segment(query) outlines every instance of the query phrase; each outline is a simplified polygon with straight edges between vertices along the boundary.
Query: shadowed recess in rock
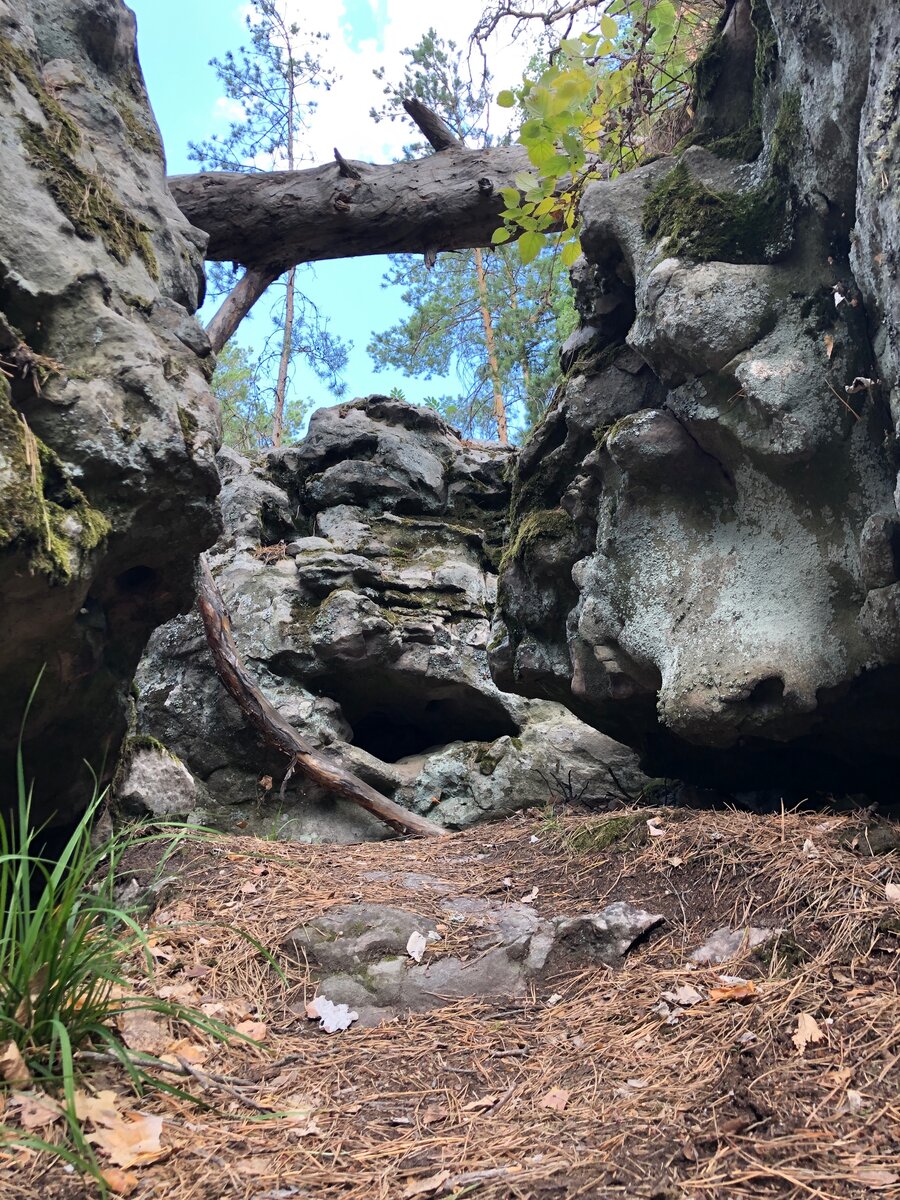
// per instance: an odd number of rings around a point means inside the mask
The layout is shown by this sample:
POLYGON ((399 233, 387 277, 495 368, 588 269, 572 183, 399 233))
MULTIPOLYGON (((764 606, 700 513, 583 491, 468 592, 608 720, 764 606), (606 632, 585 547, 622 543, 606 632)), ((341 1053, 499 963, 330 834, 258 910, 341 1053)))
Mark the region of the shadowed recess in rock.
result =
POLYGON ((454 742, 491 742, 503 736, 516 737, 521 730, 501 704, 463 684, 435 688, 429 695, 423 694, 422 680, 405 681, 387 677, 375 679, 367 674, 354 679, 328 682, 331 696, 338 701, 353 731, 350 742, 385 762, 393 762, 454 742))

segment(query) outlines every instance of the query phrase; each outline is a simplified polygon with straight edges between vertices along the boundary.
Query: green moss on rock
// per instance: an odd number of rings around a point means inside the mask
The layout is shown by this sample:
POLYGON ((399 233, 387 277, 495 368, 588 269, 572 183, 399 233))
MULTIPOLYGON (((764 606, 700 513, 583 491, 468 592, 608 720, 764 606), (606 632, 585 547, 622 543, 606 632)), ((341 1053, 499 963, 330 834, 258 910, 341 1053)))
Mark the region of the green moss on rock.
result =
POLYGON ((129 142, 138 152, 156 157, 162 157, 163 148, 157 131, 152 122, 145 117, 122 92, 115 92, 114 97, 115 107, 124 124, 129 142))
POLYGON ((24 421, 12 406, 7 381, 0 376, 0 549, 11 548, 24 554, 32 571, 43 573, 55 582, 67 583, 76 571, 80 557, 96 548, 110 532, 110 523, 104 515, 91 506, 83 492, 71 483, 58 456, 33 435, 24 421))
POLYGON ((157 280, 159 269, 147 229, 124 205, 107 180, 82 165, 77 158, 81 145, 81 135, 76 124, 54 97, 47 92, 33 63, 26 53, 7 39, 0 37, 0 93, 11 97, 12 77, 18 78, 39 105, 44 117, 44 124, 21 118, 22 142, 30 162, 43 173, 49 192, 82 238, 99 238, 110 254, 125 264, 134 252, 142 259, 150 275, 157 280))
POLYGON ((523 517, 517 526, 509 544, 501 559, 501 571, 515 561, 520 561, 532 546, 543 539, 557 542, 570 536, 575 530, 574 523, 570 515, 560 508, 532 511, 523 517))
POLYGON ((186 445, 189 449, 193 447, 194 440, 199 428, 199 423, 195 415, 185 408, 179 405, 177 408, 177 413, 179 422, 186 445))
POLYGON ((643 231, 648 240, 668 238, 667 253, 703 261, 760 262, 772 261, 783 248, 788 233, 787 188, 779 181, 771 180, 757 188, 741 193, 716 193, 690 174, 686 165, 682 161, 658 183, 646 200, 643 211, 643 231))

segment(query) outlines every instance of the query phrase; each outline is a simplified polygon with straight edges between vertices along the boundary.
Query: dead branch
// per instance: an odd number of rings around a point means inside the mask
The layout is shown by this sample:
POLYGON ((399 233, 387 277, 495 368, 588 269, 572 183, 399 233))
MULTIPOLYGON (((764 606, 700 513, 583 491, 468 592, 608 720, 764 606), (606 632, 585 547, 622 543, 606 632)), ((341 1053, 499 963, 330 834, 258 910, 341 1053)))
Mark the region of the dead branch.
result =
POLYGON ((229 616, 205 556, 200 557, 198 603, 206 634, 220 680, 266 743, 286 755, 290 763, 318 784, 362 807, 399 832, 425 836, 443 836, 446 831, 433 823, 388 799, 329 757, 316 750, 309 741, 299 734, 263 696, 244 667, 234 640, 229 616))

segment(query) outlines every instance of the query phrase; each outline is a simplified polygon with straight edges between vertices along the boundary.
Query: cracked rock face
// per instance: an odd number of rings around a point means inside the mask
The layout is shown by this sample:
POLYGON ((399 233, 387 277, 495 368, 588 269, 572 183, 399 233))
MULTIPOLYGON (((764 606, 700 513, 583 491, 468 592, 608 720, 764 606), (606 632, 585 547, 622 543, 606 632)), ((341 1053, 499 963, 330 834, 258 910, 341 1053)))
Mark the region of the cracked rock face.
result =
POLYGON ((547 419, 519 458, 514 486, 514 516, 491 647, 493 676, 502 688, 560 699, 586 720, 644 750, 648 770, 726 787, 887 788, 895 777, 900 747, 897 689, 900 660, 900 525, 895 502, 898 375, 897 269, 900 253, 896 195, 886 184, 900 145, 898 50, 900 15, 894 4, 823 4, 815 15, 794 0, 736 1, 703 68, 697 145, 588 190, 582 204, 584 258, 574 270, 582 327, 567 347, 571 376, 547 419))
POLYGON ((167 193, 162 149, 136 57, 134 16, 116 0, 0 0, 0 169, 4 198, 0 215, 0 601, 4 630, 0 645, 0 771, 8 794, 13 781, 15 741, 27 698, 42 666, 45 672, 29 720, 24 751, 39 813, 66 819, 83 807, 92 785, 84 761, 107 775, 125 730, 128 688, 151 629, 191 604, 195 555, 214 540, 220 527, 215 499, 219 486, 214 457, 219 435, 219 416, 207 382, 211 364, 206 336, 193 318, 201 289, 203 236, 188 226, 167 193))
MULTIPOLYGON (((219 454, 226 534, 209 557, 232 618, 238 649, 267 697, 294 724, 372 785, 406 806, 452 828, 547 801, 562 783, 595 798, 638 794, 645 782, 632 752, 585 724, 555 702, 504 695, 489 678, 486 648, 509 502, 505 473, 511 452, 463 439, 434 413, 378 396, 314 413, 307 438, 298 446, 271 452, 255 465, 226 449, 219 454)), ((162 791, 147 786, 149 749, 138 749, 133 770, 122 783, 121 794, 136 811, 178 811, 224 828, 305 840, 361 840, 387 832, 373 817, 293 777, 282 800, 278 793, 286 762, 264 750, 219 682, 196 613, 157 630, 138 672, 138 734, 153 736, 181 758, 195 778, 195 787, 181 789, 170 767, 155 773, 174 782, 162 791)))

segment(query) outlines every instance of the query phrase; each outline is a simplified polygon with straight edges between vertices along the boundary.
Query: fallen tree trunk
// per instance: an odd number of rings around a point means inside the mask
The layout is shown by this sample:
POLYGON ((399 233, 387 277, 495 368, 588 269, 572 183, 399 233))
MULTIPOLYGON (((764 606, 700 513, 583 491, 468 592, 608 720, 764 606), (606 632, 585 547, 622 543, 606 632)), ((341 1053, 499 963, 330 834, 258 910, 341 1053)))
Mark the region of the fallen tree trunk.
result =
POLYGON ((531 169, 525 148, 515 145, 480 150, 451 146, 416 161, 377 165, 343 160, 302 171, 261 173, 206 172, 169 177, 168 184, 176 203, 191 223, 209 234, 207 259, 240 263, 252 268, 278 268, 277 274, 299 263, 386 253, 425 253, 489 245, 504 206, 500 188, 515 188, 515 173, 531 169))
POLYGON ((443 836, 446 831, 424 818, 407 810, 382 795, 363 781, 314 748, 310 742, 297 732, 263 696, 244 667, 234 640, 229 616, 205 556, 200 557, 198 603, 206 635, 221 681, 267 744, 281 751, 289 760, 289 771, 297 768, 319 785, 359 805, 399 832, 428 836, 443 836))

